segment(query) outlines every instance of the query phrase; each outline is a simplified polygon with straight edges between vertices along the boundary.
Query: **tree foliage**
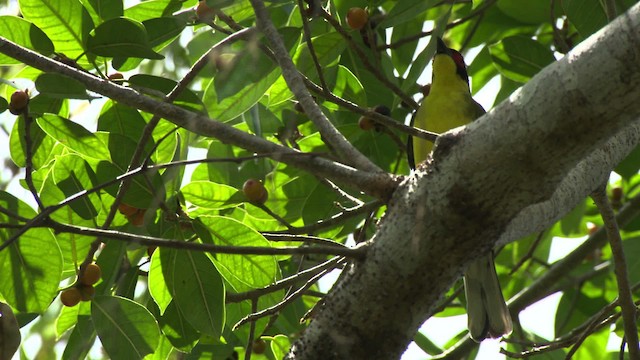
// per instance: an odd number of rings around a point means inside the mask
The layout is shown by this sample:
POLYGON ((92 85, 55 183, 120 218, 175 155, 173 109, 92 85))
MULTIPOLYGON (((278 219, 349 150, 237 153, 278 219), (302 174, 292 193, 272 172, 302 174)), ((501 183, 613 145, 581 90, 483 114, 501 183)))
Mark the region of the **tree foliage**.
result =
MULTIPOLYGON (((110 359, 283 358, 321 307, 324 295, 315 283, 321 276, 366 256, 366 246, 353 246, 373 237, 398 182, 409 173, 405 149, 407 134, 434 139, 433 135, 403 125, 427 91, 423 73, 435 50, 435 36, 442 36, 451 47, 473 56, 468 68, 474 95, 498 78, 496 104, 633 5, 633 0, 528 1, 508 0, 461 1, 305 0, 154 0, 137 2, 80 0, 18 0, 20 16, 11 13, 7 3, 0 18, 1 110, 10 159, 5 162, 12 172, 0 196, 0 358, 10 358, 17 347, 18 329, 27 325, 43 339, 39 355, 69 359, 82 358, 99 345, 110 359), (345 18, 353 7, 366 8, 368 19, 361 30, 350 29, 345 18), (59 295, 74 288, 82 298, 73 306, 61 306, 59 295), (94 261, 102 271, 98 282, 87 284, 85 270, 94 261)), ((599 210, 588 198, 550 228, 503 247, 495 259, 506 299, 519 296, 562 261, 552 257, 552 247, 574 238, 589 238, 566 257, 572 260, 568 269, 524 303, 512 307, 514 314, 554 293, 562 294, 555 310, 554 338, 548 339, 518 325, 504 351, 525 356, 535 349, 548 352, 548 357, 605 358, 607 341, 624 336, 620 311, 613 306, 620 293, 599 210)), ((639 279, 638 206, 640 151, 635 150, 616 168, 609 194, 612 208, 618 211, 631 291, 637 294, 639 279)), ((444 318, 465 313, 460 281, 450 288, 437 316, 444 318)), ((464 330, 443 347, 419 332, 414 340, 426 354, 438 356, 467 334, 464 330)), ((475 347, 467 346, 458 351, 473 352, 475 347)))

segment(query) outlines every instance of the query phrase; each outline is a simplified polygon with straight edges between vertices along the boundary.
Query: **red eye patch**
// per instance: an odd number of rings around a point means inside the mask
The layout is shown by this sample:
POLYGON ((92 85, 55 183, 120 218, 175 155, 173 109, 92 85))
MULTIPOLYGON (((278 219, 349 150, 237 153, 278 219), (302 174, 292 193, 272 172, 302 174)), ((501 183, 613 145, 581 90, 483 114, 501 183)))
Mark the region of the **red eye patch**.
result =
POLYGON ((459 68, 466 68, 466 66, 463 57, 461 53, 455 50, 451 49, 451 56, 454 61, 459 68))

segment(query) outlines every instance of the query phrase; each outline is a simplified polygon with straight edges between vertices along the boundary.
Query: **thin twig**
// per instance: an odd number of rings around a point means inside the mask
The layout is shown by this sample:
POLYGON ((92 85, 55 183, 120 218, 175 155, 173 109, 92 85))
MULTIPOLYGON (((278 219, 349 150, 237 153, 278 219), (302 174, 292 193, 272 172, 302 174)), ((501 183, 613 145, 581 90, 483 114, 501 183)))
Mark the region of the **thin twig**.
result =
MULTIPOLYGON (((488 8, 494 4, 498 0, 488 0, 482 5, 477 8, 473 12, 466 16, 452 22, 446 25, 445 29, 451 29, 458 26, 463 24, 469 20, 484 13, 488 8)), ((417 40, 423 37, 429 36, 433 34, 433 30, 429 31, 425 31, 411 36, 409 36, 392 43, 379 46, 377 50, 381 50, 392 49, 397 48, 403 45, 417 40)))
POLYGON ((311 31, 309 27, 307 16, 305 14, 305 10, 302 0, 298 0, 298 8, 300 15, 302 19, 303 31, 303 35, 309 51, 311 57, 317 72, 320 84, 325 94, 329 92, 329 90, 324 75, 322 67, 319 62, 313 44, 311 36, 311 31))
POLYGON ((246 323, 250 321, 254 321, 263 317, 272 315, 278 312, 283 308, 299 297, 303 295, 306 290, 317 282, 320 278, 333 269, 325 269, 312 277, 301 287, 287 296, 280 302, 272 306, 261 311, 250 314, 239 321, 233 326, 233 330, 234 330, 246 323))
POLYGON ((533 257, 533 254, 542 240, 545 233, 546 232, 542 231, 538 235, 533 243, 530 247, 526 254, 515 264, 511 270, 508 275, 510 276, 514 274, 526 261, 533 257))
POLYGON ((258 27, 271 44, 271 48, 282 71, 282 75, 289 88, 301 104, 307 115, 317 128, 325 140, 337 153, 342 161, 361 170, 376 173, 383 171, 370 160, 356 149, 336 128, 329 120, 316 103, 305 86, 296 67, 287 50, 280 35, 270 19, 264 4, 261 0, 250 0, 254 10, 258 27))
POLYGON ((308 235, 301 235, 285 234, 281 233, 279 234, 264 232, 266 233, 261 233, 267 240, 274 241, 296 241, 314 244, 323 245, 346 247, 346 245, 340 243, 332 240, 308 235))
MULTIPOLYGON (((248 340, 245 352, 245 360, 250 360, 253 348, 253 344, 255 335, 256 324, 257 320, 253 320, 255 321, 251 321, 248 340)), ((251 313, 253 313, 257 312, 258 300, 259 299, 252 299, 251 302, 251 313)))
MULTIPOLYGON (((348 209, 337 214, 328 219, 321 220, 315 223, 305 226, 299 227, 295 227, 287 231, 288 234, 311 234, 321 229, 333 226, 341 223, 349 219, 359 215, 373 211, 383 205, 383 203, 379 201, 373 201, 368 203, 348 209)), ((278 234, 283 232, 274 232, 278 234)))
POLYGON ((615 214, 612 208, 606 193, 606 184, 595 190, 591 196, 601 214, 606 230, 614 261, 614 271, 617 280, 620 306, 621 306, 626 339, 629 345, 629 352, 630 358, 636 360, 640 359, 640 345, 638 339, 638 332, 636 322, 636 308, 633 301, 633 297, 630 286, 625 256, 619 229, 615 218, 615 214))
POLYGON ((240 255, 263 255, 267 256, 274 255, 310 254, 329 255, 338 255, 347 257, 360 259, 364 257, 367 250, 367 246, 357 246, 352 248, 331 246, 276 247, 262 246, 236 246, 218 245, 188 241, 181 241, 128 233, 112 230, 97 229, 59 223, 52 220, 48 220, 46 225, 55 231, 65 233, 71 233, 80 235, 101 237, 107 240, 123 241, 127 243, 178 249, 199 251, 213 253, 240 255))
POLYGON ((292 230, 294 228, 290 223, 280 216, 274 212, 265 205, 260 203, 254 202, 249 202, 253 205, 259 208, 272 217, 282 225, 286 227, 288 230, 292 230))
POLYGON ((336 30, 345 40, 349 46, 355 53, 362 62, 365 68, 380 81, 383 85, 387 87, 414 110, 418 108, 418 105, 415 100, 405 93, 395 84, 388 79, 370 62, 368 57, 353 40, 353 39, 349 34, 332 15, 321 9, 320 15, 336 29, 336 30))
POLYGON ((8 216, 9 217, 19 221, 26 222, 30 220, 31 219, 22 216, 9 210, 4 208, 5 207, 0 206, 0 213, 2 213, 8 216))
POLYGON ((241 293, 228 293, 226 296, 226 303, 235 303, 251 299, 256 299, 267 294, 275 292, 289 287, 298 282, 306 280, 315 275, 328 269, 332 269, 338 266, 345 257, 337 256, 318 265, 305 270, 302 270, 293 275, 278 281, 273 284, 260 288, 241 293))

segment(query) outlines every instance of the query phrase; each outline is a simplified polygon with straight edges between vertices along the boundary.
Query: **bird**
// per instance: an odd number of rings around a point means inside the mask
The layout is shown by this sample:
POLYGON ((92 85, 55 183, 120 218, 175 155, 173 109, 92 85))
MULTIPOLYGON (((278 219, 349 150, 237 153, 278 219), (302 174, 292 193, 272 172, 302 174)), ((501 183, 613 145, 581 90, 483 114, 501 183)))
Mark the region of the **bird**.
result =
MULTIPOLYGON (((437 46, 432 65, 433 71, 430 89, 411 121, 412 126, 436 133, 442 133, 454 128, 465 125, 485 114, 484 108, 471 97, 469 79, 462 53, 448 47, 441 38, 437 38, 437 46)), ((502 293, 495 268, 493 250, 473 262, 466 271, 464 275, 465 292, 467 303, 468 327, 470 338, 479 343, 486 338, 498 338, 510 334, 513 326, 510 314, 502 293)), ((433 149, 433 143, 424 139, 409 136, 407 147, 408 159, 411 169, 415 169, 416 165, 426 160, 433 149)))

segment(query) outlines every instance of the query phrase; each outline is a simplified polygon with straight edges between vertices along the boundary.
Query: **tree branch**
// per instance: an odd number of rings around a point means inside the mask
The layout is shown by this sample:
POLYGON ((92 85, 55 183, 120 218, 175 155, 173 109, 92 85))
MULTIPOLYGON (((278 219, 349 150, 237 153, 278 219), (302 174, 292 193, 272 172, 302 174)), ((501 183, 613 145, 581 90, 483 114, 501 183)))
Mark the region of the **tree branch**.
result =
POLYGON ((388 199, 396 187, 398 178, 385 173, 360 171, 348 166, 318 157, 304 159, 287 156, 299 152, 257 137, 220 122, 210 119, 203 115, 191 112, 174 105, 165 103, 142 95, 132 89, 124 87, 82 72, 74 68, 42 56, 30 50, 24 48, 0 36, 0 52, 33 67, 46 72, 56 72, 73 78, 81 82, 90 90, 101 94, 121 103, 164 118, 182 127, 199 135, 216 138, 233 145, 258 153, 273 153, 275 159, 310 172, 359 189, 372 196, 383 199, 388 199))
POLYGON ((548 66, 502 104, 468 126, 441 135, 437 141, 431 161, 406 179, 395 193, 373 239, 365 259, 353 264, 325 298, 323 307, 288 354, 287 359, 398 359, 426 318, 432 315, 439 300, 470 262, 493 248, 545 229, 572 209, 606 179, 612 168, 640 142, 640 88, 640 68, 637 62, 640 45, 637 34, 640 23, 640 5, 636 5, 624 16, 619 18, 578 46, 564 58, 548 66), (353 305, 367 302, 367 308, 353 305))
POLYGON ((619 303, 622 310, 623 321, 625 333, 625 337, 629 345, 629 355, 631 359, 640 359, 640 351, 636 321, 636 307, 634 303, 629 281, 626 262, 619 229, 615 219, 615 215, 607 196, 605 184, 597 189, 591 196, 600 212, 605 226, 614 260, 613 264, 618 286, 619 298, 619 303))
POLYGON ((271 21, 262 0, 250 0, 256 16, 257 26, 269 41, 274 54, 278 63, 282 70, 282 74, 289 88, 296 97, 309 117, 326 141, 338 154, 341 160, 359 169, 375 173, 383 171, 356 149, 347 140, 335 127, 324 114, 314 100, 306 88, 280 36, 271 21))

